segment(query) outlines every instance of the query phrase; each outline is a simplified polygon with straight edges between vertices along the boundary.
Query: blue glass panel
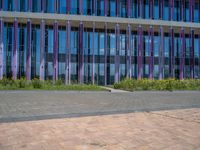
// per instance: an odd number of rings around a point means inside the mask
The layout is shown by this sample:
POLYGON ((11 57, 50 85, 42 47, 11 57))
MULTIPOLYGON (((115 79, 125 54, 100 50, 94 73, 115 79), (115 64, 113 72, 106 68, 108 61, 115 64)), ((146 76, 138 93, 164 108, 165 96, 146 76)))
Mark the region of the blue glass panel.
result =
POLYGON ((18 5, 18 9, 17 10, 22 12, 26 12, 28 9, 27 10, 28 6, 28 0, 19 0, 18 5))
MULTIPOLYGON (((158 0, 154 0, 154 19, 159 19, 159 11, 158 0)), ((164 13, 166 13, 165 11, 164 13)))
POLYGON ((55 5, 54 0, 46 0, 46 12, 49 13, 54 13, 55 11, 55 5))
MULTIPOLYGON (((41 6, 41 0, 32 0, 32 11, 35 12, 40 12, 41 6)), ((54 6, 54 5, 53 4, 53 6, 54 6)))
POLYGON ((7 11, 13 11, 14 5, 14 0, 4 0, 4 10, 7 11))
POLYGON ((165 20, 169 20, 169 1, 168 0, 164 0, 164 8, 163 19, 165 20))
POLYGON ((83 0, 83 7, 84 15, 91 15, 92 13, 92 0, 83 0))
POLYGON ((122 0, 120 0, 120 17, 126 17, 126 1, 122 0))
POLYGON ((74 14, 78 14, 78 0, 72 0, 71 3, 71 13, 74 14))
POLYGON ((111 17, 116 16, 116 1, 114 0, 110 0, 109 5, 109 16, 113 16, 111 17))
POLYGON ((58 13, 65 14, 66 12, 67 7, 66 2, 66 0, 58 0, 58 13))
POLYGON ((99 55, 104 55, 104 33, 99 33, 99 55))
POLYGON ((97 0, 97 5, 96 3, 97 7, 96 6, 97 10, 96 15, 99 16, 104 16, 104 0, 97 0))

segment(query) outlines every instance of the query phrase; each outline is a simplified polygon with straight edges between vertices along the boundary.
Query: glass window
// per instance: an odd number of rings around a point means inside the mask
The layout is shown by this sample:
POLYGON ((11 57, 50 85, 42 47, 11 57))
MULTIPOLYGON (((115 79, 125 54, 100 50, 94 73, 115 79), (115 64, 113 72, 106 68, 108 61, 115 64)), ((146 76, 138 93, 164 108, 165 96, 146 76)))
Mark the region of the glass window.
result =
POLYGON ((49 13, 54 13, 55 11, 55 5, 54 0, 46 0, 46 12, 49 13))
POLYGON ((158 36, 154 36, 154 56, 157 57, 159 56, 159 42, 160 38, 158 36))
POLYGON ((126 17, 126 1, 122 0, 120 0, 120 17, 126 17))
POLYGON ((27 8, 28 6, 28 0, 19 0, 18 5, 18 11, 25 12, 29 9, 27 8))
POLYGON ((194 22, 199 22, 199 21, 198 18, 199 20, 199 15, 200 15, 198 11, 198 8, 199 10, 200 8, 199 9, 198 7, 198 3, 200 3, 200 0, 197 4, 197 2, 195 2, 195 6, 193 7, 195 7, 194 12, 194 22))
POLYGON ((137 18, 138 14, 138 8, 137 4, 138 6, 137 0, 132 0, 132 10, 131 8, 132 12, 131 11, 132 15, 132 18, 137 18))
POLYGON ((99 55, 104 55, 104 33, 99 33, 99 55))
MULTIPOLYGON (((35 12, 40 12, 41 1, 39 0, 32 0, 32 11, 35 12)), ((54 0, 52 0, 52 1, 53 1, 54 0)), ((53 4, 53 6, 54 6, 54 5, 53 4)))
POLYGON ((92 0, 83 0, 83 7, 84 15, 91 15, 92 13, 92 0))
POLYGON ((78 40, 78 35, 77 31, 71 31, 71 54, 77 54, 78 40))
POLYGON ((78 4, 78 0, 72 0, 71 3, 71 13, 74 14, 78 14, 78 8, 79 8, 78 4))
POLYGON ((168 0, 164 0, 164 8, 163 19, 165 20, 169 20, 169 1, 168 0))
POLYGON ((149 13, 149 0, 144 0, 144 17, 147 19, 149 19, 150 14, 149 13))
POLYGON ((14 7, 14 0, 4 0, 4 10, 7 11, 13 11, 14 7))
POLYGON ((116 16, 116 1, 114 0, 110 0, 109 3, 109 16, 113 16, 112 17, 116 16))
POLYGON ((66 0, 58 0, 58 13, 63 14, 67 13, 66 12, 67 7, 66 2, 66 0))
MULTIPOLYGON (((154 19, 159 19, 159 7, 158 0, 154 0, 154 19)), ((168 12, 163 12, 166 13, 168 12)))
POLYGON ((97 8, 96 6, 97 10, 97 14, 96 12, 97 16, 104 16, 104 0, 97 0, 97 8))
POLYGON ((175 21, 179 21, 180 19, 180 15, 181 11, 180 13, 181 8, 180 10, 180 5, 181 1, 174 1, 174 16, 173 16, 175 21))
POLYGON ((189 14, 189 2, 187 0, 186 5, 186 21, 189 22, 190 21, 189 14))
POLYGON ((116 45, 116 41, 115 34, 114 33, 110 33, 109 36, 109 40, 110 54, 112 56, 114 56, 116 51, 115 49, 116 45))

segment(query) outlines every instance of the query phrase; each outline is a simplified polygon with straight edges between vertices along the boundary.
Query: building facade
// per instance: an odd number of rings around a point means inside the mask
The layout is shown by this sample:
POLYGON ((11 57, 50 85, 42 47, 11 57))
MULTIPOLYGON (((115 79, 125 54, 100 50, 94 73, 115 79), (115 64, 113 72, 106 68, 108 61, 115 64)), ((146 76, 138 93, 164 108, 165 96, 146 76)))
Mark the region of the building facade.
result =
POLYGON ((134 78, 139 79, 146 78, 153 79, 176 78, 180 79, 189 78, 200 78, 200 0, 0 0, 0 80, 3 76, 15 79, 25 77, 29 80, 37 77, 43 80, 54 80, 62 79, 66 84, 77 83, 87 83, 105 85, 112 84, 126 78, 134 78))

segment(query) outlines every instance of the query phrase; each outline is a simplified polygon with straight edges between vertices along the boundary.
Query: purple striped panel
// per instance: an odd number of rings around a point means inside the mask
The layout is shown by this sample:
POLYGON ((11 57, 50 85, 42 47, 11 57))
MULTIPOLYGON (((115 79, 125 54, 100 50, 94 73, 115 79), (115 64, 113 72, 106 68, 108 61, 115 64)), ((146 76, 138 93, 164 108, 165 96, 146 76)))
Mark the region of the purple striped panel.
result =
POLYGON ((126 5, 126 10, 127 8, 126 14, 127 12, 127 17, 130 18, 131 16, 131 0, 127 0, 126 5))
POLYGON ((192 28, 190 31, 190 78, 193 79, 194 77, 194 31, 192 28))
POLYGON ((120 7, 119 9, 120 5, 120 1, 118 0, 116 0, 116 16, 119 17, 119 13, 120 7))
POLYGON ((190 22, 193 22, 194 20, 194 0, 189 0, 189 12, 190 22))
POLYGON ((92 0, 92 15, 95 15, 96 5, 96 0, 92 0))
POLYGON ((107 16, 108 14, 108 0, 104 0, 104 16, 107 16))
POLYGON ((14 0, 14 11, 17 11, 18 9, 18 0, 14 0))
POLYGON ((31 39, 32 35, 31 32, 32 34, 31 30, 32 32, 31 20, 28 20, 27 25, 27 48, 26 63, 26 79, 29 80, 31 79, 31 46, 32 48, 31 43, 31 39))
POLYGON ((67 11, 67 14, 70 14, 71 10, 71 0, 66 0, 67 9, 66 13, 67 11))
POLYGON ((43 19, 40 24, 40 30, 41 34, 40 37, 40 80, 44 80, 45 78, 45 22, 43 19))
POLYGON ((79 14, 81 14, 82 16, 83 12, 83 0, 79 0, 79 14))
POLYGON ((31 12, 32 10, 32 0, 28 0, 28 11, 31 12))
POLYGON ((199 57, 198 61, 199 69, 199 80, 200 78, 200 31, 199 29, 198 37, 199 41, 198 39, 199 49, 199 57))
POLYGON ((120 36, 119 38, 120 34, 120 29, 119 24, 116 24, 115 29, 116 44, 116 48, 115 61, 115 81, 116 83, 119 82, 119 57, 120 43, 120 36))
POLYGON ((126 36, 126 78, 131 78, 132 71, 131 68, 132 68, 131 63, 131 28, 130 23, 127 27, 126 36))
POLYGON ((54 23, 53 29, 54 27, 54 35, 53 39, 54 37, 53 48, 54 46, 53 53, 53 81, 59 80, 58 79, 58 23, 56 20, 54 23))
POLYGON ((14 34, 13 49, 13 53, 12 58, 13 56, 12 61, 12 76, 15 81, 17 78, 17 65, 18 67, 17 62, 17 36, 18 22, 16 18, 14 21, 14 34))
POLYGON ((183 27, 181 30, 180 36, 181 40, 181 45, 180 60, 180 77, 179 75, 180 80, 183 80, 184 78, 184 73, 185 59, 185 32, 183 27))
POLYGON ((169 33, 170 36, 169 39, 170 37, 169 41, 170 45, 169 56, 169 73, 171 78, 174 78, 174 30, 171 26, 169 33))
POLYGON ((198 8, 199 20, 199 24, 200 22, 200 1, 198 1, 198 8))
POLYGON ((0 81, 3 77, 3 68, 4 70, 3 65, 4 59, 3 61, 4 56, 3 58, 4 54, 3 51, 4 53, 3 40, 3 31, 4 25, 2 17, 0 20, 0 81))
POLYGON ((108 43, 107 32, 107 23, 105 23, 104 28, 104 58, 105 56, 104 60, 105 58, 104 63, 104 85, 107 85, 107 47, 108 43))
POLYGON ((160 26, 159 31, 159 36, 160 40, 159 45, 159 80, 163 79, 163 78, 164 74, 163 76, 164 62, 164 33, 163 28, 164 27, 160 26))
POLYGON ((154 7, 153 9, 154 4, 154 0, 149 0, 149 17, 150 19, 154 19, 154 7))
POLYGON ((65 76, 65 83, 67 84, 71 84, 71 41, 70 43, 71 39, 71 23, 72 22, 68 21, 66 23, 66 61, 65 76))
POLYGON ((83 42, 83 35, 84 29, 83 22, 80 22, 79 27, 79 42, 78 40, 79 44, 79 46, 78 59, 79 57, 78 62, 78 79, 80 84, 84 83, 83 82, 84 70, 84 57, 83 42))
POLYGON ((150 50, 149 65, 149 79, 153 79, 154 65, 154 35, 153 31, 154 33, 152 26, 149 28, 149 46, 150 50))
POLYGON ((142 40, 143 36, 143 31, 142 26, 139 26, 138 29, 138 41, 137 39, 138 43, 138 49, 137 58, 138 72, 137 78, 140 80, 142 77, 142 54, 143 42, 143 38, 142 40))
POLYGON ((92 53, 92 83, 95 84, 95 48, 94 44, 96 43, 94 43, 95 37, 95 22, 93 22, 93 35, 92 48, 93 48, 92 53))
POLYGON ((163 15, 164 7, 164 1, 163 0, 159 0, 159 19, 163 19, 163 15))
POLYGON ((45 8, 46 10, 45 6, 46 6, 45 0, 41 0, 41 12, 45 12, 45 8))

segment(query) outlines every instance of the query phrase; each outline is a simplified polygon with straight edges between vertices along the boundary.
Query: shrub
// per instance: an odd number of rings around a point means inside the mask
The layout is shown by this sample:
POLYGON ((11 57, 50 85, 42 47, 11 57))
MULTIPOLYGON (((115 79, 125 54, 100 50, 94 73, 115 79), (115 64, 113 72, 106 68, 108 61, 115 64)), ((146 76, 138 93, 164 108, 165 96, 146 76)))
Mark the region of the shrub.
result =
POLYGON ((21 88, 25 88, 27 84, 27 80, 24 79, 26 78, 22 78, 20 79, 15 81, 17 85, 17 87, 21 88))
POLYGON ((36 78, 32 80, 32 84, 33 88, 38 89, 42 88, 42 81, 40 81, 40 80, 36 78))

